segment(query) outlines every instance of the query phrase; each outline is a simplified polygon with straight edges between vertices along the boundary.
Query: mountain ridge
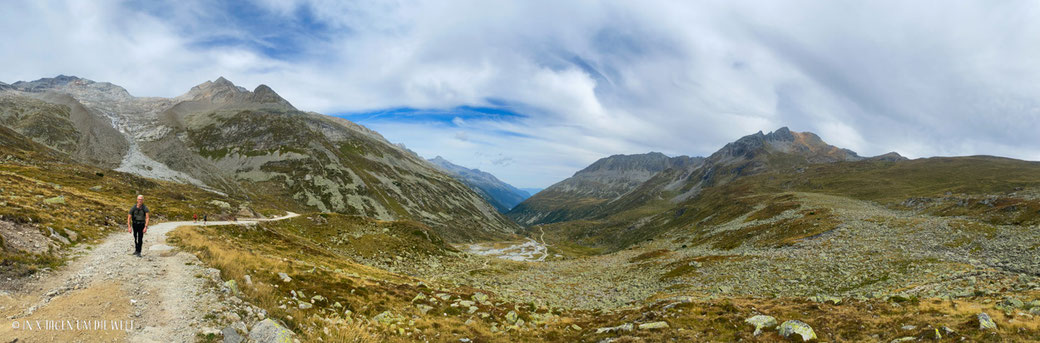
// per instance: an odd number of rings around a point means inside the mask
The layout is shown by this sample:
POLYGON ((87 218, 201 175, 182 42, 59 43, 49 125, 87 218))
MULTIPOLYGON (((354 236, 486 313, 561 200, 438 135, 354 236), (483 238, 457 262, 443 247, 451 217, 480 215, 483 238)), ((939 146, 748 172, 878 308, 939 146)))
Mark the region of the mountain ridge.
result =
MULTIPOLYGON (((457 241, 487 239, 512 235, 518 227, 467 186, 440 171, 413 153, 387 141, 376 132, 348 120, 298 110, 266 85, 259 85, 252 92, 222 77, 201 83, 176 98, 134 97, 121 87, 108 83, 61 75, 54 78, 16 82, 3 90, 3 98, 12 100, 10 114, 49 106, 47 118, 54 119, 34 124, 47 129, 42 131, 78 133, 78 128, 64 112, 68 104, 54 103, 59 96, 79 102, 93 122, 108 125, 108 136, 121 149, 91 150, 108 164, 81 159, 87 163, 154 178, 192 184, 231 196, 278 204, 288 209, 324 211, 366 216, 384 220, 412 219, 433 227, 446 239, 457 241)), ((75 154, 74 144, 65 143, 66 153, 75 154)), ((99 147, 101 143, 88 141, 87 147, 99 147)), ((34 140, 47 140, 41 135, 34 140)))
POLYGON ((457 165, 439 156, 427 160, 447 173, 456 177, 461 181, 466 184, 479 193, 501 213, 505 213, 530 196, 528 193, 500 180, 492 174, 476 169, 472 169, 457 165))

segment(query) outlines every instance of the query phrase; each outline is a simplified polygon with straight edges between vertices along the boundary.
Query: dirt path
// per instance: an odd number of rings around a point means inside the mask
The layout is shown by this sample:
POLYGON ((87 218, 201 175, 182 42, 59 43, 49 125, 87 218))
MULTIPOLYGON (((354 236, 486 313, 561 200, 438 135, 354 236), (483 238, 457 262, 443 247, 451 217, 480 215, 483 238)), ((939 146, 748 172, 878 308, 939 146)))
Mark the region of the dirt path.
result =
MULTIPOLYGON (((227 306, 220 303, 219 290, 207 286, 208 276, 215 271, 202 266, 194 255, 184 252, 177 252, 165 242, 167 233, 180 226, 198 226, 202 223, 184 222, 166 222, 150 226, 145 236, 141 257, 133 256, 133 238, 127 232, 113 233, 101 244, 81 248, 73 255, 79 255, 67 267, 29 282, 12 294, 0 293, 0 316, 8 320, 0 325, 0 342, 20 341, 91 342, 99 341, 112 342, 193 342, 195 334, 205 329, 199 326, 206 315, 218 313, 227 306), (76 329, 78 321, 106 321, 109 329, 95 330, 76 329), (74 328, 61 330, 62 325, 74 328)), ((256 220, 242 220, 235 222, 211 222, 207 225, 239 225, 256 224, 256 220)), ((290 212, 285 216, 266 220, 280 220, 297 216, 290 212)))

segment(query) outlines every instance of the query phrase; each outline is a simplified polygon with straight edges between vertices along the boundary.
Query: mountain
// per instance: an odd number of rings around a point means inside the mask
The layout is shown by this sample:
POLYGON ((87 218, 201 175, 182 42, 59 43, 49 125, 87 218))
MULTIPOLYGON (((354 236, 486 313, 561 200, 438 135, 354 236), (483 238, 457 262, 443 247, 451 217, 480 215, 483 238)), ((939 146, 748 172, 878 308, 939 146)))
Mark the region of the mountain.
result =
POLYGON ((454 176, 479 194, 500 212, 505 213, 531 195, 526 192, 518 189, 500 180, 490 173, 484 172, 478 169, 471 169, 454 164, 440 156, 436 156, 435 158, 427 160, 448 174, 454 176))
POLYGON ((658 152, 633 155, 614 155, 601 159, 570 177, 543 190, 513 208, 506 214, 516 222, 527 225, 540 224, 579 219, 620 198, 660 172, 673 168, 692 168, 700 165, 704 159, 700 157, 692 157, 684 156, 670 157, 658 152))
MULTIPOLYGON (((910 198, 942 196, 942 192, 966 192, 970 194, 986 194, 996 191, 1011 191, 1017 186, 1034 185, 1037 180, 1027 175, 1040 172, 1040 163, 988 157, 964 157, 909 160, 894 152, 866 159, 851 151, 830 145, 811 132, 793 132, 784 127, 767 134, 759 132, 729 143, 699 163, 684 164, 662 170, 636 184, 635 180, 619 190, 628 190, 616 198, 565 196, 571 194, 597 194, 607 187, 594 183, 584 184, 575 179, 587 170, 597 170, 602 160, 558 184, 530 198, 507 214, 519 223, 527 225, 547 224, 541 228, 558 241, 611 250, 621 249, 664 234, 703 239, 744 241, 761 233, 755 232, 712 231, 717 227, 750 216, 756 211, 766 214, 799 206, 781 194, 793 191, 823 193, 885 203, 895 207, 910 198), (1008 183, 1004 178, 1023 181, 1008 183)), ((1024 206, 1013 209, 1023 213, 1021 218, 1034 218, 1024 206)))
POLYGON ((0 91, 0 119, 6 127, 90 165, 157 179, 195 185, 233 198, 276 205, 289 210, 333 212, 385 220, 414 220, 429 226, 449 241, 481 240, 512 235, 518 227, 467 186, 434 167, 414 153, 387 141, 380 134, 347 120, 298 110, 265 84, 250 91, 222 77, 195 86, 178 98, 136 97, 117 85, 68 76, 16 82, 0 91))

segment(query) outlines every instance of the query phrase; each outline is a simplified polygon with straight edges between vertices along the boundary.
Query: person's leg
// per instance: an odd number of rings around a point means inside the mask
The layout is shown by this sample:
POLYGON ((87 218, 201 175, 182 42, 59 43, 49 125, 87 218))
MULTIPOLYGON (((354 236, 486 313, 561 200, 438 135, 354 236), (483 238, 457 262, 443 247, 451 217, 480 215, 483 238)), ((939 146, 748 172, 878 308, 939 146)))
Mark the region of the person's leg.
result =
POLYGON ((138 226, 134 226, 133 231, 135 242, 135 254, 140 255, 142 249, 143 239, 143 225, 138 226))

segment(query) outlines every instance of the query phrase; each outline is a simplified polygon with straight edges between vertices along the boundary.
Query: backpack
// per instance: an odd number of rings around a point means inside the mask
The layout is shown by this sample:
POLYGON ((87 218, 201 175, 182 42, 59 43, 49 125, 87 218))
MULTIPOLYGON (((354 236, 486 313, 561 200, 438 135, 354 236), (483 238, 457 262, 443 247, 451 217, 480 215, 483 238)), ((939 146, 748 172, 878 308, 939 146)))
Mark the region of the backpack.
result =
POLYGON ((146 215, 148 211, 147 207, 143 204, 139 209, 136 205, 132 207, 129 212, 134 222, 140 222, 142 223, 146 221, 146 215))

